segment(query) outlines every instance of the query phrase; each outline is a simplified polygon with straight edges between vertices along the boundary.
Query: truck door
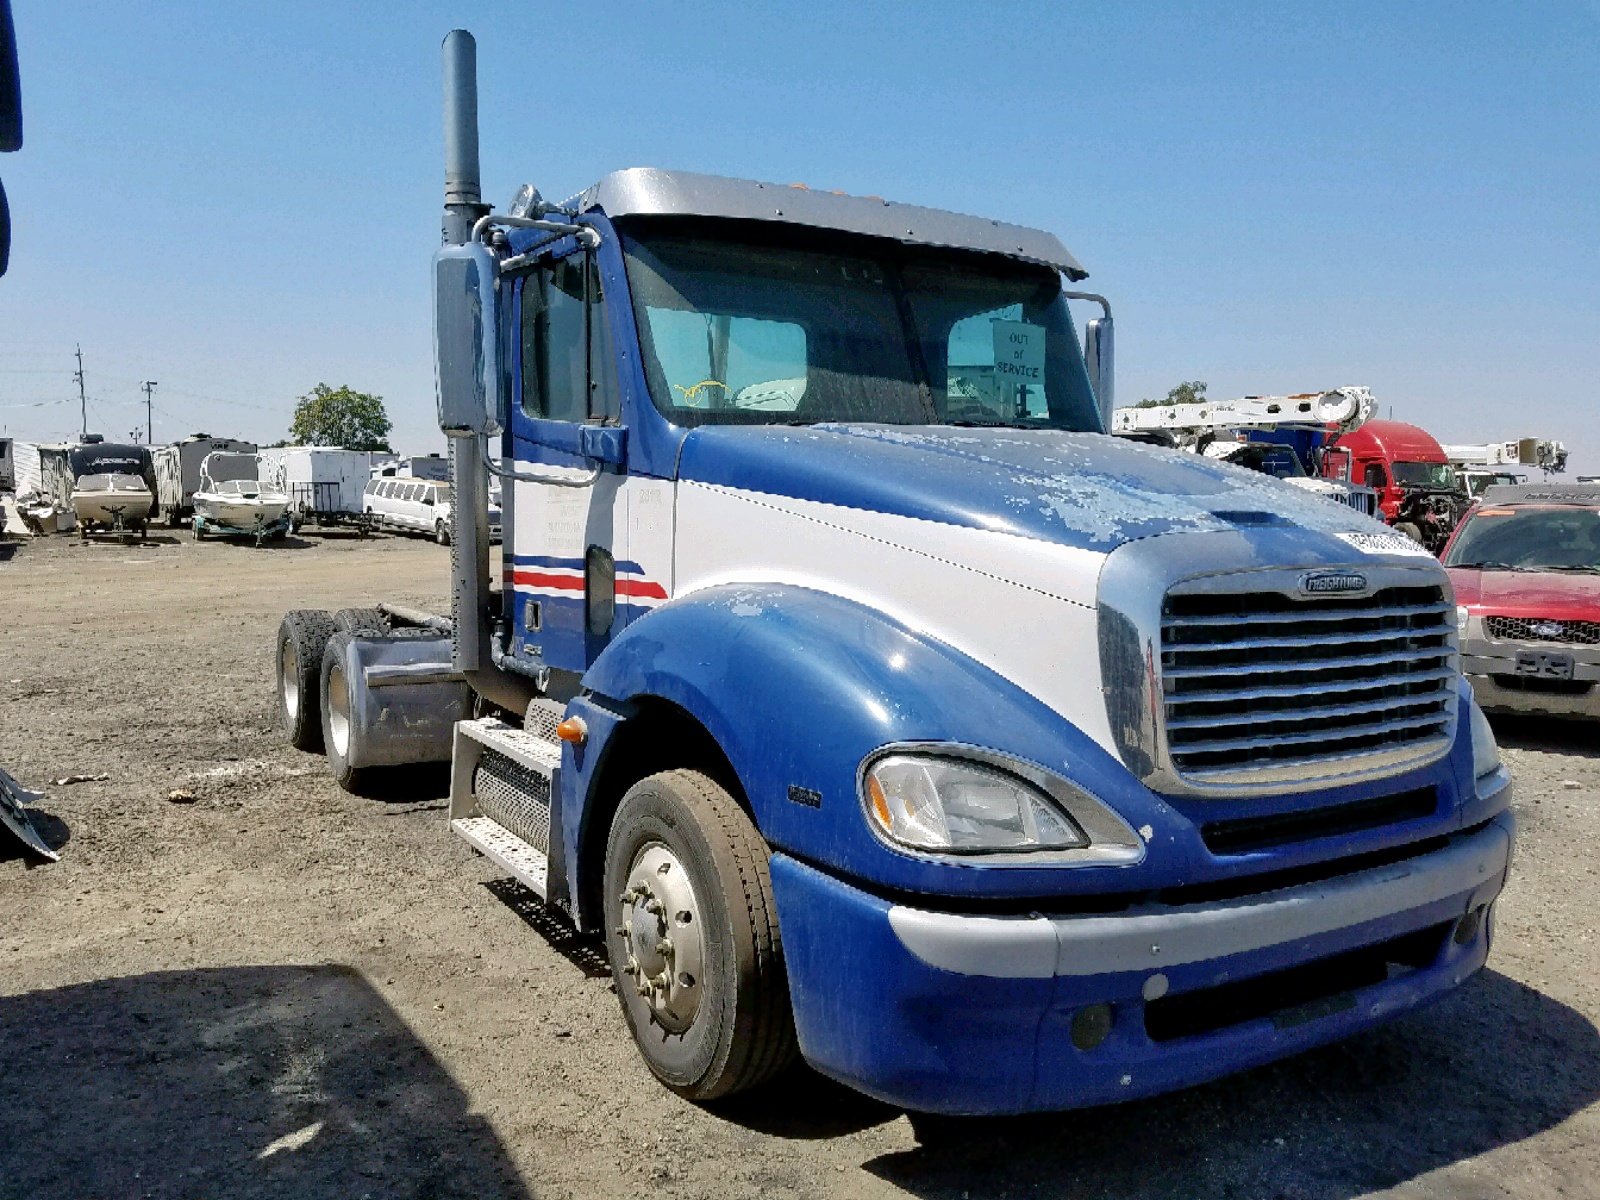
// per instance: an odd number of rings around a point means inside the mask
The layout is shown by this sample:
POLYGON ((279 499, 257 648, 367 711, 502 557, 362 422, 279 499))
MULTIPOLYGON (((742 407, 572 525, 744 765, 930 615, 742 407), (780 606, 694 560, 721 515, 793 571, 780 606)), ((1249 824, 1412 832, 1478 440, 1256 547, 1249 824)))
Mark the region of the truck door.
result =
POLYGON ((594 465, 578 453, 579 431, 584 425, 615 426, 619 419, 619 390, 600 278, 592 253, 563 238, 553 254, 516 280, 512 321, 515 329, 509 450, 518 476, 540 476, 551 481, 508 480, 513 518, 506 526, 514 544, 502 548, 510 559, 509 581, 514 593, 512 621, 514 651, 524 663, 582 673, 619 629, 618 564, 628 565, 626 474, 608 468, 588 483, 594 465))

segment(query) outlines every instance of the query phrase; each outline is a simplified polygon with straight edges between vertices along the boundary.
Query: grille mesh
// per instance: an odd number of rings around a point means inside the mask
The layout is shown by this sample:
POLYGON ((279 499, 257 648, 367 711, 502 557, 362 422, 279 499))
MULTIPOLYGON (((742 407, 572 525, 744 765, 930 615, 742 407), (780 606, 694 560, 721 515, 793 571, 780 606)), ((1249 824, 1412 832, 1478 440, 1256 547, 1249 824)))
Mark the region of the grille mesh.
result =
POLYGON ((472 787, 480 812, 489 817, 542 853, 549 853, 550 793, 550 778, 529 770, 506 756, 486 747, 474 772, 472 787))
POLYGON ((1359 759, 1430 750, 1450 734, 1456 676, 1453 611, 1438 587, 1391 587, 1364 598, 1320 597, 1300 600, 1277 592, 1168 594, 1162 622, 1162 665, 1167 750, 1175 772, 1196 783, 1336 776, 1361 768, 1359 759))
POLYGON ((1600 644, 1600 622, 1559 620, 1543 618, 1526 618, 1499 616, 1489 616, 1484 620, 1490 638, 1501 640, 1535 641, 1565 644, 1588 645, 1600 644))

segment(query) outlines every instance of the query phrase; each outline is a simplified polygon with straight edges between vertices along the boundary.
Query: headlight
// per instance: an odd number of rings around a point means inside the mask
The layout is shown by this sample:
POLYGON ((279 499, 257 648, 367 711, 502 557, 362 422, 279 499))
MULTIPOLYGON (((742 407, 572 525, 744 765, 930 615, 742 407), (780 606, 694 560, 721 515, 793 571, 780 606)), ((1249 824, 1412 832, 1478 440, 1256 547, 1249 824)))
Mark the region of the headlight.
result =
POLYGON ((1456 623, 1459 636, 1464 637, 1467 629, 1470 614, 1468 608, 1464 606, 1457 606, 1455 611, 1456 613, 1456 623))
POLYGON ((1039 789, 1013 775, 968 761, 932 756, 895 754, 877 760, 867 770, 864 781, 868 813, 881 831, 895 841, 919 849, 967 852, 1083 848, 1091 844, 1084 831, 1039 789))
POLYGON ((1475 699, 1470 701, 1470 726, 1473 749, 1475 778, 1481 778, 1495 771, 1501 764, 1497 743, 1487 718, 1475 699))

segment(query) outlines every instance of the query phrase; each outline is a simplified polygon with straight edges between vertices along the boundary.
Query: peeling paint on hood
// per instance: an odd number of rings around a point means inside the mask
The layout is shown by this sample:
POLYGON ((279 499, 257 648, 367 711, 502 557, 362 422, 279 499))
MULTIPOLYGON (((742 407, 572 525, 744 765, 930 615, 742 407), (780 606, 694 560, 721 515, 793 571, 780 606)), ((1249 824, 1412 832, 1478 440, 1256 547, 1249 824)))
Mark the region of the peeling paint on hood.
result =
POLYGON ((1174 532, 1207 532, 1278 526, 1325 532, 1382 532, 1385 526, 1352 510, 1262 474, 1198 456, 1096 434, 963 427, 833 424, 808 426, 701 426, 686 438, 680 460, 680 479, 1011 534, 1103 552, 1129 541, 1174 532))

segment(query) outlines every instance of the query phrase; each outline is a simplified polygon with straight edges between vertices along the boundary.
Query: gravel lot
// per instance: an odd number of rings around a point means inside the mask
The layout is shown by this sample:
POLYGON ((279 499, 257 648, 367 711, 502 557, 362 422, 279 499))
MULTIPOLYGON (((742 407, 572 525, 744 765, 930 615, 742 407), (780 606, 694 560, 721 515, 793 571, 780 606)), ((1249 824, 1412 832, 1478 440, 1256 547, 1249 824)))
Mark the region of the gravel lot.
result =
POLYGON ((38 867, 0 846, 0 1197, 331 1197, 796 1196, 1267 1198, 1600 1196, 1600 872, 1600 734, 1544 721, 1497 725, 1517 778, 1521 841, 1488 969, 1447 1002, 1362 1038, 1178 1095, 1101 1110, 1015 1120, 929 1121, 862 1099, 801 1070, 760 1094, 707 1111, 658 1088, 633 1054, 595 947, 576 941, 447 831, 439 774, 417 773, 377 800, 338 791, 317 759, 288 749, 275 728, 270 641, 283 610, 396 600, 442 606, 449 551, 419 540, 311 536, 264 550, 182 537, 130 547, 56 539, 0 542, 0 765, 49 796, 36 811, 62 862, 38 867), (52 779, 105 773, 107 780, 55 786, 52 779))

